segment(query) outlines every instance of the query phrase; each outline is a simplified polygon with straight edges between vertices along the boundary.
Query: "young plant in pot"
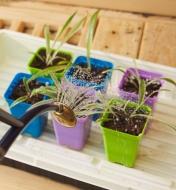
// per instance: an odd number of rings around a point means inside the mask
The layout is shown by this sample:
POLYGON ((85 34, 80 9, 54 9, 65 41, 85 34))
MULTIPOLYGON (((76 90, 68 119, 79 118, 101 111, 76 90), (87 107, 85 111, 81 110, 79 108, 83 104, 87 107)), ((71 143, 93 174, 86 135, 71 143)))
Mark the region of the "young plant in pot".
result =
POLYGON ((33 74, 35 74, 41 70, 54 66, 56 66, 60 68, 57 72, 56 76, 60 79, 64 74, 64 70, 65 71, 68 69, 71 64, 73 57, 72 53, 68 51, 62 50, 61 49, 61 48, 65 42, 66 42, 72 37, 81 29, 85 22, 86 18, 86 17, 81 18, 79 21, 70 28, 70 25, 72 21, 76 14, 76 12, 75 12, 67 19, 63 26, 57 33, 52 45, 51 44, 49 27, 45 25, 44 31, 44 35, 46 42, 46 46, 44 47, 40 47, 34 54, 30 60, 28 64, 28 70, 33 74), (60 41, 59 45, 57 47, 57 41, 60 41))
POLYGON ((113 65, 112 63, 107 61, 94 58, 91 58, 91 50, 92 44, 97 22, 99 11, 95 11, 90 18, 88 25, 88 29, 86 39, 86 56, 81 56, 77 57, 77 58, 73 64, 68 70, 65 75, 66 78, 77 86, 92 87, 93 87, 97 90, 99 90, 102 92, 106 92, 109 79, 111 78, 113 65))
MULTIPOLYGON (((17 118, 18 118, 22 117, 26 111, 27 110, 34 104, 39 101, 43 100, 47 98, 45 95, 40 95, 40 94, 33 96, 31 96, 32 90, 41 86, 46 86, 52 83, 51 80, 44 78, 39 78, 35 80, 30 80, 31 76, 31 75, 24 73, 17 73, 7 89, 4 95, 4 97, 8 104, 10 108, 11 114, 17 118)), ((42 133, 46 123, 47 123, 47 114, 36 117, 25 129, 24 128, 23 134, 34 137, 34 138, 38 138, 42 133)))
POLYGON ((168 89, 164 89, 162 88, 164 81, 168 82, 176 86, 176 82, 173 80, 169 78, 164 77, 162 74, 155 72, 147 71, 135 68, 128 68, 124 74, 119 84, 118 89, 119 94, 121 98, 128 100, 134 101, 138 101, 139 97, 139 88, 141 84, 142 80, 143 82, 143 79, 146 85, 146 89, 145 96, 149 98, 147 98, 145 103, 154 109, 154 106, 158 99, 159 92, 162 91, 169 91, 168 89))
POLYGON ((51 77, 54 82, 54 86, 47 86, 36 89, 32 92, 33 95, 38 94, 44 94, 51 98, 50 99, 41 101, 33 106, 36 106, 54 102, 60 105, 60 112, 65 116, 66 114, 68 118, 68 122, 63 123, 62 119, 58 121, 56 113, 52 115, 53 125, 57 142, 60 144, 76 150, 80 150, 83 148, 87 141, 89 134, 92 120, 91 115, 97 112, 96 110, 96 97, 95 90, 91 88, 77 87, 65 79, 62 79, 60 83, 55 75, 56 74, 51 74, 51 77), (75 128, 70 128, 69 125, 72 126, 73 122, 70 123, 69 121, 74 121, 74 118, 76 118, 75 128))
POLYGON ((151 115, 151 107, 144 104, 147 97, 145 97, 146 89, 145 81, 143 80, 142 84, 140 88, 140 97, 138 102, 132 102, 128 100, 124 100, 116 98, 111 99, 103 115, 99 120, 100 121, 100 125, 103 135, 105 152, 108 160, 112 162, 119 163, 128 167, 133 167, 137 156, 139 146, 146 129, 149 120, 156 120, 163 123, 172 128, 176 131, 176 127, 151 115))

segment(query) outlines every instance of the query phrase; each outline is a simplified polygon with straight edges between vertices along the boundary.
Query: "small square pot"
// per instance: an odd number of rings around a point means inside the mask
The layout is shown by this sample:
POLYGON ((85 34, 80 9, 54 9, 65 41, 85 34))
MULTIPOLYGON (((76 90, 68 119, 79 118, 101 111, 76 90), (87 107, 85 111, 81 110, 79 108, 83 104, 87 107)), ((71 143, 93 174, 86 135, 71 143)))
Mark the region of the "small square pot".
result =
MULTIPOLYGON (((34 54, 29 61, 28 66, 28 70, 29 70, 31 74, 35 74, 40 71, 43 69, 36 68, 32 66, 32 62, 33 63, 36 58, 37 60, 37 56, 34 54)), ((60 54, 70 56, 70 63, 72 62, 73 58, 73 54, 71 52, 67 51, 60 51, 57 53, 62 53, 60 54)), ((70 65, 68 65, 68 66, 64 71, 56 73, 57 78, 60 79, 64 76, 65 71, 67 70, 70 65)), ((40 55, 41 50, 42 51, 46 51, 46 48, 44 47, 39 48, 36 52, 36 53, 40 55)), ((55 51, 54 49, 53 51, 55 51)))
POLYGON ((56 139, 56 140, 58 144, 67 146, 67 147, 72 149, 79 150, 83 149, 86 143, 89 136, 91 125, 91 117, 85 117, 77 118, 77 122, 75 127, 73 128, 68 128, 57 122, 54 118, 54 115, 53 117, 53 125, 55 133, 56 139))
MULTIPOLYGON (((125 82, 125 81, 130 74, 135 72, 135 69, 134 68, 131 68, 127 69, 121 80, 119 84, 118 89, 119 94, 122 99, 129 100, 137 102, 138 100, 138 94, 137 94, 133 92, 128 92, 123 90, 123 86, 125 82)), ((163 77, 163 75, 159 73, 155 72, 151 72, 143 70, 138 69, 138 72, 140 76, 141 77, 145 79, 149 79, 151 80, 163 77)), ((153 97, 148 98, 146 102, 145 103, 150 106, 150 107, 154 109, 154 106, 158 99, 158 95, 153 97)), ((162 88, 163 83, 163 82, 164 81, 160 80, 159 80, 162 88)))
MULTIPOLYGON (((43 114, 45 115, 38 116, 30 122, 26 128, 24 129, 23 134, 37 138, 41 135, 45 126, 47 122, 47 114, 43 114)), ((25 78, 24 77, 28 79, 29 77, 30 79, 31 75, 23 73, 18 73, 14 78, 7 89, 4 95, 4 97, 10 107, 14 100, 10 98, 14 88, 17 86, 21 79, 25 78)), ((24 102, 22 102, 11 108, 10 109, 11 112, 13 116, 17 118, 21 118, 24 114, 32 105, 28 103, 24 102)), ((36 80, 42 84, 49 83, 50 85, 51 81, 48 79, 42 78, 40 78, 36 80)))
MULTIPOLYGON (((100 84, 96 84, 95 82, 89 82, 84 80, 80 80, 73 77, 73 70, 76 65, 82 66, 87 64, 87 58, 84 56, 79 56, 65 74, 65 77, 70 81, 77 86, 91 87, 95 87, 95 90, 99 90, 104 93, 107 91, 108 83, 112 75, 112 71, 107 72, 107 74, 105 78, 104 78, 100 84)), ((110 62, 98 59, 92 58, 91 57, 90 62, 92 67, 94 68, 98 68, 103 69, 103 68, 108 69, 113 69, 113 64, 110 62)))
MULTIPOLYGON (((100 126, 102 131, 104 142, 105 153, 108 160, 111 162, 119 163, 128 167, 132 167, 134 166, 137 155, 140 142, 144 134, 148 121, 149 120, 147 120, 143 129, 142 133, 141 133, 137 136, 132 135, 127 133, 125 133, 110 129, 105 126, 104 125, 102 121, 100 126)), ((151 108, 147 106, 143 106, 142 108, 146 110, 150 113, 151 113, 151 108)), ((108 113, 105 111, 103 118, 107 118, 108 117, 108 113)), ((134 103, 130 103, 129 106, 134 105, 132 106, 136 105, 137 106, 138 105, 134 103)))

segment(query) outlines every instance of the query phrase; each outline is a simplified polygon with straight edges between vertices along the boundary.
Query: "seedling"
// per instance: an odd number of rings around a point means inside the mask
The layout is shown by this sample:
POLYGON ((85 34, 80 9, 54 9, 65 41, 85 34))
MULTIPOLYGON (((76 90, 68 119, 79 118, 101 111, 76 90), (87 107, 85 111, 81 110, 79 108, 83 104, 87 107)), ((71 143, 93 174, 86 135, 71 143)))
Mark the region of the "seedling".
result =
POLYGON ((90 61, 91 51, 93 40, 94 35, 97 22, 98 16, 100 11, 98 9, 91 17, 89 22, 88 25, 88 29, 86 39, 86 49, 87 61, 87 65, 90 72, 91 70, 91 63, 90 61))
POLYGON ((148 97, 146 100, 145 104, 149 105, 150 107, 155 108, 155 105, 157 101, 159 92, 164 91, 170 91, 167 87, 165 88, 163 88, 163 84, 165 80, 168 83, 170 83, 176 87, 176 81, 173 80, 173 79, 165 77, 160 73, 147 71, 139 69, 138 70, 136 66, 133 68, 128 68, 124 74, 121 80, 118 89, 119 87, 119 93, 121 98, 133 101, 137 101, 138 100, 140 95, 139 94, 140 92, 139 87, 144 88, 145 88, 145 96, 143 97, 148 97))
MULTIPOLYGON (((113 120, 114 122, 114 127, 118 127, 118 125, 122 125, 123 126, 121 130, 125 130, 122 132, 128 132, 133 134, 134 135, 139 135, 142 130, 142 128, 141 127, 139 131, 138 128, 138 124, 140 124, 141 120, 144 120, 144 124, 146 119, 151 120, 155 120, 165 124, 175 130, 176 130, 176 126, 165 121, 157 118, 151 115, 146 111, 143 108, 147 99, 151 97, 151 94, 162 91, 169 91, 166 89, 160 89, 146 96, 146 91, 147 85, 145 81, 146 80, 141 79, 137 76, 139 83, 139 97, 137 102, 135 106, 131 106, 131 101, 116 101, 114 100, 118 98, 111 98, 113 99, 109 101, 109 108, 106 108, 106 112, 110 115, 110 118, 105 118, 105 120, 101 118, 99 121, 103 122, 107 120, 113 120), (138 121, 135 124, 134 121, 138 121), (132 130, 133 131, 128 131, 128 130, 132 130)), ((173 80, 169 78, 169 82, 170 80, 172 84, 175 84, 173 80)), ((114 128, 115 131, 118 128, 114 128)))
MULTIPOLYGON (((53 39, 53 43, 51 46, 51 34, 49 28, 49 26, 45 26, 44 29, 44 35, 46 43, 45 48, 46 48, 46 52, 44 56, 40 55, 39 53, 35 53, 36 56, 44 63, 48 66, 53 66, 55 60, 59 59, 60 60, 57 64, 58 65, 62 67, 65 66, 67 60, 66 59, 64 56, 59 55, 60 50, 64 43, 68 41, 70 39, 81 29, 84 24, 87 17, 86 16, 82 18, 75 24, 70 29, 70 25, 72 21, 76 15, 76 12, 75 12, 70 16, 69 16, 65 23, 57 33, 54 40, 53 39), (57 41, 60 41, 60 43, 57 47, 57 41)), ((56 65, 56 63, 54 64, 56 65)))
POLYGON ((59 81, 54 73, 50 73, 50 75, 55 85, 51 86, 41 86, 40 88, 36 89, 33 90, 31 95, 33 96, 39 94, 45 95, 51 98, 47 100, 43 100, 33 105, 33 107, 49 103, 57 103, 61 109, 57 112, 63 113, 64 109, 62 108, 67 108, 68 112, 70 109, 70 113, 66 113, 72 115, 74 114, 75 118, 80 117, 91 115, 96 114, 94 113, 99 113, 99 111, 97 111, 97 107, 100 103, 96 102, 97 98, 95 92, 92 88, 76 87, 70 82, 66 81, 66 79, 61 80, 61 82, 59 81))
MULTIPOLYGON (((21 90, 22 95, 23 94, 25 94, 20 97, 14 100, 15 101, 11 104, 10 108, 12 108, 16 106, 18 104, 23 102, 32 103, 32 104, 38 100, 41 100, 43 96, 41 98, 41 95, 37 94, 36 95, 32 97, 31 95, 33 88, 35 88, 36 85, 37 87, 41 86, 38 82, 34 80, 30 80, 25 78, 23 78, 23 80, 18 84, 16 88, 19 88, 17 89, 16 90, 17 95, 18 93, 17 91, 21 90)), ((15 90, 11 96, 13 99, 16 95, 15 92, 15 90)))

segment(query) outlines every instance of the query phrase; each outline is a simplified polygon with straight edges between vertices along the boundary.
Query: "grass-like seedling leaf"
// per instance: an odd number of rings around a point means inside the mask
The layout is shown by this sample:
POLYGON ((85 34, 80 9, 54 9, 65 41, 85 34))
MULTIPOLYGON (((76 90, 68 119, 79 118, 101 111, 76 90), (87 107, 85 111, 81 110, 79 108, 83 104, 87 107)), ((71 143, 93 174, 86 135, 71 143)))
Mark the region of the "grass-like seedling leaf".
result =
MULTIPOLYGON (((56 102, 56 103, 61 105, 65 105, 71 109, 77 117, 92 115, 92 114, 97 113, 103 112, 104 105, 105 101, 101 102, 97 102, 97 97, 94 90, 92 88, 76 87, 71 83, 64 79, 60 81, 54 76, 54 73, 52 73, 51 76, 54 82, 54 86, 47 86, 41 87, 32 91, 32 95, 36 95, 37 93, 41 94, 45 94, 46 96, 50 97, 53 103, 56 102)), ((38 106, 41 103, 37 103, 38 106)), ((44 101, 41 102, 44 103, 44 101)))
POLYGON ((139 105, 144 104, 145 97, 146 91, 146 84, 144 80, 142 78, 140 81, 138 95, 139 93, 139 99, 138 97, 139 101, 138 99, 139 102, 138 103, 139 105))
POLYGON ((89 22, 88 25, 88 29, 86 39, 86 47, 87 59, 88 69, 91 70, 90 55, 91 57, 91 49, 93 41, 93 39, 94 35, 97 22, 99 11, 98 9, 91 17, 89 22))
POLYGON ((51 97, 49 98, 54 98, 57 94, 56 95, 56 90, 54 86, 40 86, 42 87, 32 90, 30 97, 40 94, 46 96, 51 97))
POLYGON ((43 62, 45 62, 45 58, 40 55, 39 53, 35 52, 30 52, 28 53, 32 54, 37 57, 43 62))
POLYGON ((155 117, 155 116, 143 114, 133 114, 129 116, 132 117, 144 117, 150 120, 154 120, 159 122, 162 123, 175 131, 176 131, 176 125, 174 124, 172 124, 167 121, 165 121, 161 119, 155 117))
MULTIPOLYGON (((52 47, 51 44, 51 36, 49 28, 49 26, 45 25, 44 30, 44 35, 46 42, 46 55, 44 58, 39 55, 36 54, 37 57, 43 61, 41 62, 45 62, 46 66, 47 64, 48 66, 53 64, 53 62, 58 56, 57 54, 59 53, 60 49, 64 43, 68 41, 71 37, 81 29, 86 19, 86 17, 84 17, 80 20, 74 25, 73 26, 70 30, 68 30, 72 21, 76 15, 77 12, 75 12, 70 16, 69 16, 67 20, 66 20, 64 24, 61 28, 57 33, 53 42, 52 47), (60 41, 60 43, 58 47, 55 47, 57 41, 60 41)), ((57 63, 60 64, 60 63, 61 62, 57 63)))
POLYGON ((78 21, 64 36, 62 39, 58 39, 60 40, 60 44, 56 51, 55 51, 51 57, 50 61, 48 62, 53 62, 53 61, 57 55, 60 50, 60 49, 64 43, 68 41, 70 39, 81 29, 84 24, 87 17, 84 17, 78 21))
POLYGON ((28 79, 24 78, 23 77, 23 82, 25 89, 28 95, 29 93, 30 95, 31 89, 30 91, 28 79))
POLYGON ((170 78, 164 77, 159 79, 169 82, 168 83, 174 84, 172 85, 176 86, 176 81, 170 78))
POLYGON ((70 62, 66 61, 62 61, 61 65, 49 67, 38 72, 34 75, 32 75, 32 77, 28 80, 30 81, 34 80, 39 77, 46 76, 47 76, 51 73, 53 73, 65 70, 66 67, 64 63, 69 63, 70 65, 70 62))
POLYGON ((19 104, 20 103, 24 102, 30 97, 27 95, 25 96, 23 96, 15 100, 10 106, 10 108, 12 108, 19 104))
POLYGON ((25 88, 26 94, 27 95, 18 98, 11 104, 10 108, 14 107, 15 106, 20 103, 25 102, 27 99, 28 101, 29 96, 30 98, 31 92, 29 85, 29 79, 23 78, 23 81, 22 79, 25 88))
POLYGON ((149 81, 146 80, 140 77, 139 71, 138 71, 136 62, 134 59, 135 66, 134 70, 129 70, 131 75, 128 78, 129 80, 134 77, 137 81, 138 84, 137 84, 131 80, 131 81, 136 88, 138 88, 138 104, 141 105, 145 104, 146 101, 155 94, 160 92, 161 91, 172 91, 168 89, 162 89, 162 88, 153 92, 146 96, 147 92, 147 87, 153 83, 160 82, 162 80, 163 80, 175 86, 176 88, 176 81, 170 78, 164 77, 160 77, 153 79, 149 81))
POLYGON ((46 61, 47 65, 49 65, 49 61, 51 54, 52 51, 50 45, 50 33, 49 26, 45 26, 44 29, 44 35, 46 42, 46 61))
MULTIPOLYGON (((107 98, 103 100, 109 103, 104 108, 106 111, 106 113, 111 114, 115 116, 116 116, 116 112, 114 110, 118 109, 124 112, 125 117, 129 119, 133 117, 143 117, 149 120, 154 120, 164 124, 165 125, 170 128, 176 131, 176 124, 169 123, 169 122, 156 117, 152 115, 148 112, 144 113, 146 114, 141 114, 140 115, 139 110, 144 104, 141 105, 137 104, 136 103, 136 108, 132 112, 127 114, 127 110, 128 106, 130 103, 130 101, 121 101, 117 102, 114 104, 112 100, 117 100, 117 97, 109 97, 109 102, 107 98)), ((113 119, 111 118, 107 118, 103 117, 98 119, 98 122, 105 122, 113 119)), ((118 116, 119 118, 119 115, 118 116)))
POLYGON ((56 55, 58 54, 52 55, 52 52, 55 47, 57 41, 61 39, 60 38, 62 35, 67 29, 71 23, 76 14, 76 12, 74 12, 66 21, 61 29, 59 30, 58 31, 53 42, 52 48, 51 49, 50 42, 50 33, 49 26, 45 26, 44 29, 44 35, 46 42, 46 64, 48 65, 52 65, 53 57, 55 58, 53 59, 56 59, 56 55))
POLYGON ((60 40, 60 39, 63 34, 69 27, 73 19, 77 13, 77 11, 73 13, 66 21, 60 30, 59 29, 55 37, 52 48, 54 49, 55 45, 58 40, 60 40))
POLYGON ((109 73, 107 72, 114 71, 119 71, 123 73, 125 73, 125 70, 121 67, 117 67, 115 68, 109 69, 102 71, 102 74, 109 73))

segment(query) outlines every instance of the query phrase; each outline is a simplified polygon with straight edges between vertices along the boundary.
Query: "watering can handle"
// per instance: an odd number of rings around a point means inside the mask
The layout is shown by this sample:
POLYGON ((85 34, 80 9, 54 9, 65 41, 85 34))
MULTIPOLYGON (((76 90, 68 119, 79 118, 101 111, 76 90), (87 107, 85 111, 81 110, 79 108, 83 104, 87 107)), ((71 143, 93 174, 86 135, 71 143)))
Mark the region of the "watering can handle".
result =
POLYGON ((0 141, 0 159, 2 159, 15 140, 20 133, 29 122, 37 116, 43 113, 50 111, 57 111, 59 107, 55 104, 44 104, 46 105, 41 105, 32 109, 28 111, 19 119, 17 119, 12 116, 8 113, 1 109, 0 110, 0 121, 1 121, 9 125, 11 125, 11 127, 5 134, 0 141))
POLYGON ((9 113, 0 108, 0 121, 1 121, 11 126, 18 127, 23 127, 24 123, 19 120, 10 115, 9 113))

